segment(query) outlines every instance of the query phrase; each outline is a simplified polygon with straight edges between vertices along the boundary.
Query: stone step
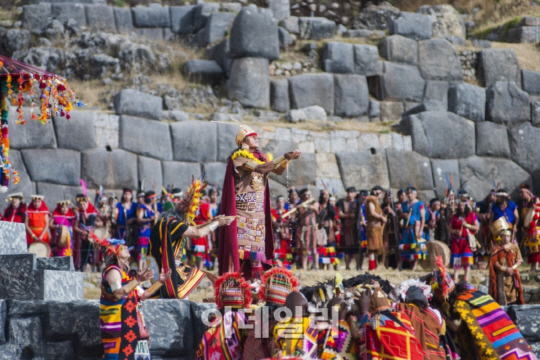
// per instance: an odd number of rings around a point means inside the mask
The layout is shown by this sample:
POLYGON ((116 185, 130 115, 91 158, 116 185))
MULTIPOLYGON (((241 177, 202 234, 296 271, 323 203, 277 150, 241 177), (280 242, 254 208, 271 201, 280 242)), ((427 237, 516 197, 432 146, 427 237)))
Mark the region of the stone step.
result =
POLYGON ((35 254, 16 254, 14 255, 0 255, 0 282, 2 285, 0 288, 0 299, 27 300, 53 300, 60 301, 81 300, 84 298, 82 273, 68 270, 73 266, 66 260, 53 260, 39 261, 39 267, 35 254))
POLYGON ((20 223, 14 223, 10 222, 0 221, 0 255, 21 254, 27 253, 26 236, 25 225, 20 223))

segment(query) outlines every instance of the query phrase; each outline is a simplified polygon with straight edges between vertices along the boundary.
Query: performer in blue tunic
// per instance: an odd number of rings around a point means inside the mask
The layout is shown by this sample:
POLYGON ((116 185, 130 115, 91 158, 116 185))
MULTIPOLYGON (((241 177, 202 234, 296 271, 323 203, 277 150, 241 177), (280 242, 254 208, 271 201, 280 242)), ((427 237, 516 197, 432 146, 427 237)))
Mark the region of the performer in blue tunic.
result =
POLYGON ((402 204, 402 213, 401 218, 405 219, 405 227, 402 231, 402 235, 399 247, 401 254, 401 262, 408 261, 412 262, 412 270, 416 269, 419 260, 426 258, 426 239, 423 231, 425 223, 425 213, 426 211, 424 203, 417 199, 417 191, 414 187, 410 187, 407 192, 408 198, 409 199, 402 204))

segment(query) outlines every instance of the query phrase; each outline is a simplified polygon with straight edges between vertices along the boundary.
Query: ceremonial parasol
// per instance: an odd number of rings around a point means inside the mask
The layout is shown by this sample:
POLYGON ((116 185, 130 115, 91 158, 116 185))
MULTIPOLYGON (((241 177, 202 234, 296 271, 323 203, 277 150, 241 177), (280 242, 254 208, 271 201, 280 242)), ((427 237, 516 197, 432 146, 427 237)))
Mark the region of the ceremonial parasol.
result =
POLYGON ((13 169, 9 160, 9 141, 8 120, 9 102, 11 97, 11 105, 17 106, 17 124, 25 124, 26 122, 23 117, 23 107, 25 96, 30 97, 31 119, 38 120, 43 124, 47 124, 53 116, 60 116, 70 120, 70 113, 74 101, 78 107, 84 105, 77 100, 75 93, 68 85, 65 78, 38 68, 12 59, 0 54, 0 114, 2 138, 0 144, 0 192, 6 192, 10 181, 10 177, 13 176, 13 181, 16 185, 20 179, 17 170, 13 169), (36 105, 34 87, 35 83, 40 90, 37 116, 34 109, 36 105))

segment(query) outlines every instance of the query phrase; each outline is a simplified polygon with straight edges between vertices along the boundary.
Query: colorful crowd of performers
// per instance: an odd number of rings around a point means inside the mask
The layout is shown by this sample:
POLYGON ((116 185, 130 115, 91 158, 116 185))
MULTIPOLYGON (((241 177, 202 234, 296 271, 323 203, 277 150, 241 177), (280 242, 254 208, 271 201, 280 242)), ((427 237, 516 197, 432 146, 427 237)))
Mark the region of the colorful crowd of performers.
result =
MULTIPOLYGON (((331 251, 320 251, 321 247, 343 249, 346 268, 353 263, 360 269, 365 250, 371 271, 380 263, 391 264, 384 255, 393 254, 396 267, 408 266, 413 269, 426 257, 427 243, 443 231, 452 242, 454 274, 462 267, 469 269, 475 255, 471 248, 477 248, 475 233, 481 231, 475 204, 462 191, 457 201, 444 202, 432 201, 428 208, 417 199, 417 191, 413 187, 399 193, 400 201, 396 204, 379 185, 359 198, 354 188, 347 189, 347 198, 337 204, 328 191, 323 191, 317 204, 308 188, 296 195, 292 190, 288 205, 284 198, 277 198, 275 210, 271 208, 268 184, 268 173, 283 174, 291 161, 301 156, 299 151, 288 152, 276 159, 259 151, 257 134, 242 124, 234 150, 228 160, 220 206, 214 207, 204 199, 204 174, 192 183, 184 196, 174 194, 175 202, 163 206, 162 214, 153 194, 145 197, 145 206, 136 209, 139 232, 138 249, 128 247, 130 205, 125 207, 124 239, 106 240, 79 224, 92 244, 106 254, 103 274, 100 323, 106 359, 150 359, 149 336, 137 303, 154 296, 169 299, 185 299, 205 276, 214 284, 215 296, 205 302, 215 302, 219 316, 214 311, 196 352, 197 359, 399 359, 537 359, 533 351, 501 305, 524 304, 518 268, 522 261, 519 248, 515 243, 518 214, 502 189, 492 193, 496 203, 477 205, 489 208, 488 220, 491 233, 489 294, 482 293, 465 281, 457 284, 449 273, 441 255, 434 256, 433 271, 419 279, 408 280, 396 287, 377 276, 367 273, 345 281, 338 273, 332 282, 304 288, 284 265, 284 261, 308 268, 333 265, 331 251), (196 239, 211 239, 215 231, 217 236, 219 278, 204 270, 203 256, 208 243, 196 239), (129 268, 134 255, 129 250, 137 251, 138 270, 129 268), (191 249, 197 263, 186 260, 185 249, 191 249), (441 226, 443 219, 448 219, 446 228, 441 226), (394 236, 395 242, 390 245, 389 236, 394 236), (154 259, 155 268, 147 260, 154 259)), ((524 199, 530 192, 524 185, 521 189, 524 199)), ((537 202, 528 198, 534 213, 537 202)), ((42 205, 37 200, 33 207, 39 211, 42 205)), ((530 227, 539 219, 533 214, 530 227)), ((123 201, 129 205, 130 195, 123 201)))

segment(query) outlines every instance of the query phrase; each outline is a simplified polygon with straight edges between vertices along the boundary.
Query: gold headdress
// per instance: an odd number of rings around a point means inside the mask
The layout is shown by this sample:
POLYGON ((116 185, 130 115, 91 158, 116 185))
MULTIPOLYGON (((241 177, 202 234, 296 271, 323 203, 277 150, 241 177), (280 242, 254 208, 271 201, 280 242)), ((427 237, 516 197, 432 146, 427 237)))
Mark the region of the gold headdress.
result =
POLYGON ((230 118, 231 122, 227 121, 212 121, 212 122, 228 124, 234 124, 239 125, 240 129, 236 136, 235 141, 236 145, 240 148, 241 147, 244 140, 247 136, 253 135, 257 135, 256 131, 254 130, 250 127, 238 121, 231 117, 230 118))

